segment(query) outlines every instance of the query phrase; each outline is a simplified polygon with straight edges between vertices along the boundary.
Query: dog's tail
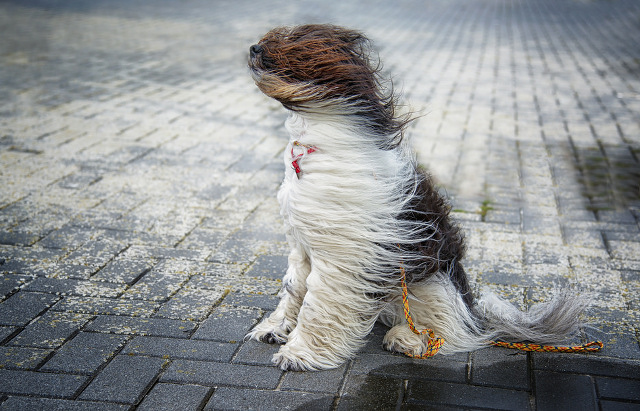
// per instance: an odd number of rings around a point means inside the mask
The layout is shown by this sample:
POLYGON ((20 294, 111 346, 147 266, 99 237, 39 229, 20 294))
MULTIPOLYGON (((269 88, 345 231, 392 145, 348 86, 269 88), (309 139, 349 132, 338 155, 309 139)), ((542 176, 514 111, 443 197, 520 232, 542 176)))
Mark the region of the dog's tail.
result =
POLYGON ((474 311, 480 322, 483 330, 483 338, 490 340, 500 340, 508 342, 532 342, 538 344, 556 344, 567 340, 567 338, 577 333, 581 325, 580 317, 587 306, 587 301, 571 291, 563 291, 554 296, 550 301, 536 304, 527 311, 522 311, 512 304, 502 299, 490 292, 484 293, 477 302, 474 311))

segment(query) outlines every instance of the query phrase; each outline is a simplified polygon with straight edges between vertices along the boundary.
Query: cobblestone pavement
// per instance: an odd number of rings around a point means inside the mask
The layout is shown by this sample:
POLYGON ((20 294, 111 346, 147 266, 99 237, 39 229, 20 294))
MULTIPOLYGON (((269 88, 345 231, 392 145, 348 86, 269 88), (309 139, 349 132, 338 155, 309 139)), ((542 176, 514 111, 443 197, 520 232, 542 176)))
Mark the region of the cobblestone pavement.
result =
POLYGON ((534 0, 324 1, 93 1, 0 1, 0 409, 351 409, 640 409, 640 41, 640 3, 634 0, 534 0), (245 65, 248 46, 272 26, 305 22, 331 22, 361 29, 373 39, 409 106, 423 114, 408 130, 421 159, 452 198, 456 217, 466 229, 469 247, 465 263, 477 289, 488 286, 523 307, 548 297, 554 288, 574 286, 593 301, 588 316, 592 323, 577 340, 602 339, 606 346, 600 354, 524 354, 494 347, 463 355, 416 360, 382 350, 383 327, 375 328, 369 343, 356 358, 337 370, 313 373, 282 372, 269 364, 276 346, 242 340, 245 333, 275 306, 287 255, 275 195, 284 170, 280 155, 286 144, 283 109, 260 94, 251 81, 245 65))

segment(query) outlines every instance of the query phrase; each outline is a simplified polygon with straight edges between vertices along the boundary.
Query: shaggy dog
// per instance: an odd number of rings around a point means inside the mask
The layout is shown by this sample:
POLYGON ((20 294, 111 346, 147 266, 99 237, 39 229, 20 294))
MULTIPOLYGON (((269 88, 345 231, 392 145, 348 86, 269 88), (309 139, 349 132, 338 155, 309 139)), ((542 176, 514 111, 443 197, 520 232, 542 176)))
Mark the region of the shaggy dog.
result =
POLYGON ((284 370, 317 370, 337 367, 356 353, 377 320, 391 327, 384 339, 385 349, 421 356, 427 349, 429 336, 412 333, 403 312, 402 281, 404 277, 409 288, 411 311, 417 328, 431 328, 446 341, 441 350, 443 354, 472 350, 487 345, 490 339, 525 340, 543 343, 560 340, 578 329, 578 315, 584 305, 567 294, 533 307, 527 314, 490 293, 475 301, 461 261, 464 254, 463 235, 449 217, 450 206, 435 189, 429 176, 420 168, 403 132, 411 118, 397 114, 396 97, 391 86, 380 75, 380 64, 373 54, 368 39, 359 32, 330 25, 306 25, 290 28, 276 28, 251 47, 248 63, 257 86, 264 94, 279 101, 290 113, 285 125, 289 133, 289 143, 284 153, 286 172, 278 197, 291 250, 278 306, 275 311, 250 331, 247 337, 266 342, 283 344, 272 360, 284 370))

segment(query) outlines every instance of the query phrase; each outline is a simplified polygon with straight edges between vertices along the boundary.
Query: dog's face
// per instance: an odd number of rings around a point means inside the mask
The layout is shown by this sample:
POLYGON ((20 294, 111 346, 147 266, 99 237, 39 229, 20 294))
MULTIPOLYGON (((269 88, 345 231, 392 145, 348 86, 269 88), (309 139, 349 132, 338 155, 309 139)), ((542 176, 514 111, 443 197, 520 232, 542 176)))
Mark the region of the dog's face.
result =
POLYGON ((248 63, 256 83, 262 92, 279 101, 287 108, 296 110, 307 107, 339 102, 350 103, 360 99, 379 101, 379 83, 375 74, 377 69, 371 67, 369 57, 370 49, 368 40, 359 32, 330 25, 304 25, 291 28, 277 28, 269 32, 256 44, 251 46, 248 63))

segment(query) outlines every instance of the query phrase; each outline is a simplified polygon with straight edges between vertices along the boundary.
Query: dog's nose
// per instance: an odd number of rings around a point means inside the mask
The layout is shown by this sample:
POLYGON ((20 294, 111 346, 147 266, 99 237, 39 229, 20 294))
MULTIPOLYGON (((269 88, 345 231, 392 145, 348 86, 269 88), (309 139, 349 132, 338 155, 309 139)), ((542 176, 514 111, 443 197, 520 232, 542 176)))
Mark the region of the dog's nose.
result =
POLYGON ((250 47, 250 52, 251 56, 254 56, 260 54, 261 52, 262 54, 263 48, 262 46, 258 44, 255 44, 250 47))

